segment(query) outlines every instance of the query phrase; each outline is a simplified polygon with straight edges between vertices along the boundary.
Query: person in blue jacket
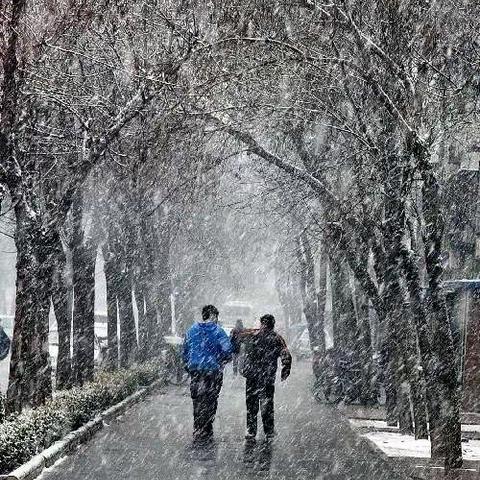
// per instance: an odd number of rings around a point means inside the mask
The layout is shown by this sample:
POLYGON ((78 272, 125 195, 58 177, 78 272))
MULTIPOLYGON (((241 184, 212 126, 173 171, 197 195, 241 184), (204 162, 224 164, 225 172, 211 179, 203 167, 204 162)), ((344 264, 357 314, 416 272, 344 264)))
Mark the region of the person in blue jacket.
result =
POLYGON ((183 357, 186 368, 190 375, 190 390, 193 403, 193 413, 194 419, 193 436, 195 442, 206 442, 213 440, 213 423, 215 418, 219 396, 223 381, 223 369, 225 365, 232 357, 232 346, 229 338, 225 331, 217 324, 219 312, 214 305, 205 305, 202 310, 202 320, 193 324, 185 335, 183 357))

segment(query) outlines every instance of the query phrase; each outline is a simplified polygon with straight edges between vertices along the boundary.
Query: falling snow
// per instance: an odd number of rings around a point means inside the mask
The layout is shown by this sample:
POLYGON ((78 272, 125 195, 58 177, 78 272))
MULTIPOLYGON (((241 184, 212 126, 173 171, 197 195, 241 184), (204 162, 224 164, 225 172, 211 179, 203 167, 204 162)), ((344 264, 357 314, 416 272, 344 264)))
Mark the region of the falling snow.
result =
POLYGON ((20 468, 28 478, 59 479, 236 479, 269 476, 279 479, 355 479, 432 478, 440 472, 460 478, 480 471, 480 357, 479 90, 478 55, 480 7, 477 1, 351 0, 275 2, 268 1, 118 0, 6 0, 1 3, 0 39, 0 477, 20 468))

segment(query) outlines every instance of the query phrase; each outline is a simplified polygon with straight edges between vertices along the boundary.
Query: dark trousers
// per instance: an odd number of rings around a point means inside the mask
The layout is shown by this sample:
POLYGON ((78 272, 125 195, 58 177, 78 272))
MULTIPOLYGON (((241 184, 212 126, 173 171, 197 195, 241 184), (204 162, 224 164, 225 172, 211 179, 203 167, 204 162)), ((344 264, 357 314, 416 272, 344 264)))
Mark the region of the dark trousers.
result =
POLYGON ((195 439, 210 438, 213 434, 213 424, 217 410, 218 400, 223 381, 223 376, 222 372, 191 372, 191 379, 190 388, 193 404, 194 426, 193 433, 195 439))
POLYGON ((256 436, 257 430, 257 415, 260 408, 264 432, 267 436, 274 433, 274 393, 275 389, 274 382, 266 382, 262 379, 260 380, 254 377, 246 377, 246 396, 247 418, 247 432, 256 436))

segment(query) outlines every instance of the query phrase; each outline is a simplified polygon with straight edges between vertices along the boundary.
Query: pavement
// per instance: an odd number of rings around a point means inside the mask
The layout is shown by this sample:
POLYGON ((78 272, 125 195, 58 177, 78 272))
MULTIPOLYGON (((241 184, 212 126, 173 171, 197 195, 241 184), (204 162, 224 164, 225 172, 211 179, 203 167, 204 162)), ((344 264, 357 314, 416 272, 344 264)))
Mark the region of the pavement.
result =
POLYGON ((191 441, 192 409, 187 387, 168 387, 166 391, 153 394, 143 402, 133 407, 94 437, 88 444, 82 446, 73 454, 42 474, 42 480, 115 480, 130 479, 143 480, 182 479, 237 480, 270 477, 280 480, 286 479, 349 480, 392 480, 403 478, 392 471, 386 461, 352 430, 347 419, 333 407, 317 404, 309 393, 309 366, 297 364, 290 379, 284 384, 278 384, 276 392, 276 429, 278 434, 273 441, 267 442, 259 435, 256 442, 244 441, 245 424, 244 379, 233 378, 230 372, 226 373, 215 424, 215 442, 212 447, 194 448, 191 441))
MULTIPOLYGON (((360 409, 356 412, 350 408, 348 412, 358 418, 350 418, 349 421, 353 428, 383 455, 387 457, 390 465, 396 470, 414 479, 423 480, 441 479, 446 480, 480 480, 480 424, 462 423, 462 444, 463 464, 462 468, 446 472, 442 460, 431 460, 430 443, 428 439, 417 439, 412 435, 401 434, 398 427, 388 426, 386 421, 363 417, 366 409, 360 409)), ((475 419, 477 415, 469 414, 470 419, 475 419)), ((463 420, 467 419, 466 414, 462 414, 463 420)))

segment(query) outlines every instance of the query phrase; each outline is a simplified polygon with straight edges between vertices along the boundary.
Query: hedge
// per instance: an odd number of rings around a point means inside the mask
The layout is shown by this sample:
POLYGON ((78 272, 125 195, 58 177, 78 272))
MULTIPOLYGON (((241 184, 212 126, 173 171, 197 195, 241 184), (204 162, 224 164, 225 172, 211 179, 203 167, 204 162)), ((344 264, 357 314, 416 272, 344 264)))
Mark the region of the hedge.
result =
POLYGON ((139 386, 149 385, 160 376, 161 366, 160 361, 152 361, 137 365, 129 369, 112 372, 99 371, 94 380, 82 387, 76 387, 69 390, 59 392, 43 406, 23 412, 17 415, 9 417, 0 424, 0 474, 7 474, 70 432, 78 428, 94 418, 97 414, 109 407, 121 401, 136 391, 139 386))

